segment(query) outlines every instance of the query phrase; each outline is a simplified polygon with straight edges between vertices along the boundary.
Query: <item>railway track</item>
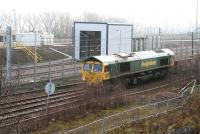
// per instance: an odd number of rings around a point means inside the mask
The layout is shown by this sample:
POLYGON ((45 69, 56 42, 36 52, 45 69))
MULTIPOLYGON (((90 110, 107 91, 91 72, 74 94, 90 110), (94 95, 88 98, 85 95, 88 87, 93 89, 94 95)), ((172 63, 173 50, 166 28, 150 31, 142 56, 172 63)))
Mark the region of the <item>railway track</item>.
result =
POLYGON ((55 110, 54 107, 61 106, 62 104, 66 106, 70 106, 72 104, 78 103, 82 98, 84 94, 84 89, 80 88, 75 88, 77 89, 74 89, 63 91, 64 90, 57 92, 51 96, 50 97, 48 101, 48 109, 47 106, 47 95, 43 94, 42 94, 39 96, 26 99, 19 100, 15 101, 11 101, 7 103, 0 103, 0 127, 2 127, 14 121, 30 118, 39 116, 45 114, 47 114, 47 112, 51 112, 55 110))
MULTIPOLYGON (((16 122, 20 120, 33 118, 34 117, 38 117, 42 115, 46 115, 48 111, 49 112, 53 112, 58 111, 58 105, 60 110, 62 107, 66 108, 70 108, 72 104, 73 105, 81 103, 81 99, 84 98, 84 94, 85 90, 83 88, 79 87, 75 87, 74 89, 66 90, 62 90, 64 89, 59 90, 54 94, 50 97, 49 101, 48 110, 47 107, 47 96, 44 92, 37 96, 35 96, 18 100, 10 100, 7 102, 0 101, 0 127, 3 127, 10 124, 11 123, 16 122)), ((147 89, 153 85, 155 86, 156 81, 154 81, 152 85, 152 83, 148 83, 147 85, 140 86, 138 87, 134 90, 129 91, 128 89, 127 94, 137 94, 138 91, 149 90, 147 89)), ((158 89, 158 87, 162 87, 166 81, 164 80, 160 80, 156 85, 158 89)), ((65 88, 69 85, 64 85, 65 88)))
MULTIPOLYGON (((28 99, 29 98, 40 96, 41 94, 45 94, 44 91, 44 89, 34 89, 34 90, 22 92, 21 93, 17 93, 9 95, 1 95, 0 98, 0 105, 5 99, 7 104, 9 101, 16 100, 14 101, 20 100, 26 98, 28 99), (10 99, 7 99, 8 98, 10 99)), ((59 90, 57 91, 64 89, 62 90, 67 90, 72 87, 76 86, 83 83, 84 82, 79 81, 75 81, 75 82, 68 84, 56 86, 56 90, 59 90)))

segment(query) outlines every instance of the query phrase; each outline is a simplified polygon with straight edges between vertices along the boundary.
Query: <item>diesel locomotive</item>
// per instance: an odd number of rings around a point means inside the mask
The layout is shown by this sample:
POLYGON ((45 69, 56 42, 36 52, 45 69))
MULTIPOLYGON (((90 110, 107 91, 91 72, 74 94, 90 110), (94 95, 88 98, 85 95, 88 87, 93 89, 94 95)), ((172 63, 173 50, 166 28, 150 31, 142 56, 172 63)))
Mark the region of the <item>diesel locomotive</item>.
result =
POLYGON ((115 81, 116 79, 120 79, 120 81, 124 81, 126 85, 137 84, 138 80, 152 78, 158 78, 161 76, 166 76, 170 68, 173 67, 174 63, 174 52, 169 49, 163 49, 159 50, 155 50, 135 52, 125 53, 115 54, 108 56, 96 56, 90 57, 84 60, 82 68, 82 79, 90 85, 94 85, 102 83, 107 82, 115 81))

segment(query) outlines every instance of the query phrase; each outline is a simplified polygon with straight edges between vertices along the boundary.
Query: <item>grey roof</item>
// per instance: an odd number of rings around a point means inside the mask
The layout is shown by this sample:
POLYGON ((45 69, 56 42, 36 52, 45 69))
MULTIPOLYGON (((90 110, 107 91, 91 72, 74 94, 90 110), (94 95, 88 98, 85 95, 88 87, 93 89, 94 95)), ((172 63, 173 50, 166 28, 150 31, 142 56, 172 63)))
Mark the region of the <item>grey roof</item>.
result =
POLYGON ((103 63, 111 64, 117 62, 124 62, 138 60, 153 58, 165 56, 174 55, 174 52, 169 49, 162 49, 158 52, 152 50, 148 51, 133 52, 127 53, 114 54, 109 56, 95 56, 91 57, 94 58, 102 62, 103 63))

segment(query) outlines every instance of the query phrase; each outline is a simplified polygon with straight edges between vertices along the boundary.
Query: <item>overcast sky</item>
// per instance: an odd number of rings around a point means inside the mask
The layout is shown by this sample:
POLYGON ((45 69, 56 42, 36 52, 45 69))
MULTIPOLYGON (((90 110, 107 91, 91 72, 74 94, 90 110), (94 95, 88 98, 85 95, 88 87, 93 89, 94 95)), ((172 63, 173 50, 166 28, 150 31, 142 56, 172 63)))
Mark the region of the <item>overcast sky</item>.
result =
POLYGON ((102 15, 113 16, 117 16, 126 18, 135 23, 139 23, 141 24, 157 26, 174 25, 186 26, 191 25, 196 23, 196 14, 197 0, 2 0, 1 3, 0 12, 9 12, 15 9, 17 13, 37 13, 51 11, 63 12, 70 13, 70 15, 75 17, 81 15, 84 11, 93 12, 102 15))

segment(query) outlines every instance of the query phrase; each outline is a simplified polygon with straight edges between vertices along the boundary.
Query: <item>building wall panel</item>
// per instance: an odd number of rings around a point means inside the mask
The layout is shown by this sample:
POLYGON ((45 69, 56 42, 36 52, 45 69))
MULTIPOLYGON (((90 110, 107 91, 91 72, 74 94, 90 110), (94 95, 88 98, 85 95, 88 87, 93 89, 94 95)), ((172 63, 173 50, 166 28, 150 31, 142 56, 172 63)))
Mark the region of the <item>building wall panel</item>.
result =
POLYGON ((107 24, 109 25, 108 28, 108 55, 114 54, 114 53, 131 52, 132 50, 132 31, 133 33, 132 28, 134 26, 130 25, 125 25, 115 24, 117 25, 113 24, 107 24))

